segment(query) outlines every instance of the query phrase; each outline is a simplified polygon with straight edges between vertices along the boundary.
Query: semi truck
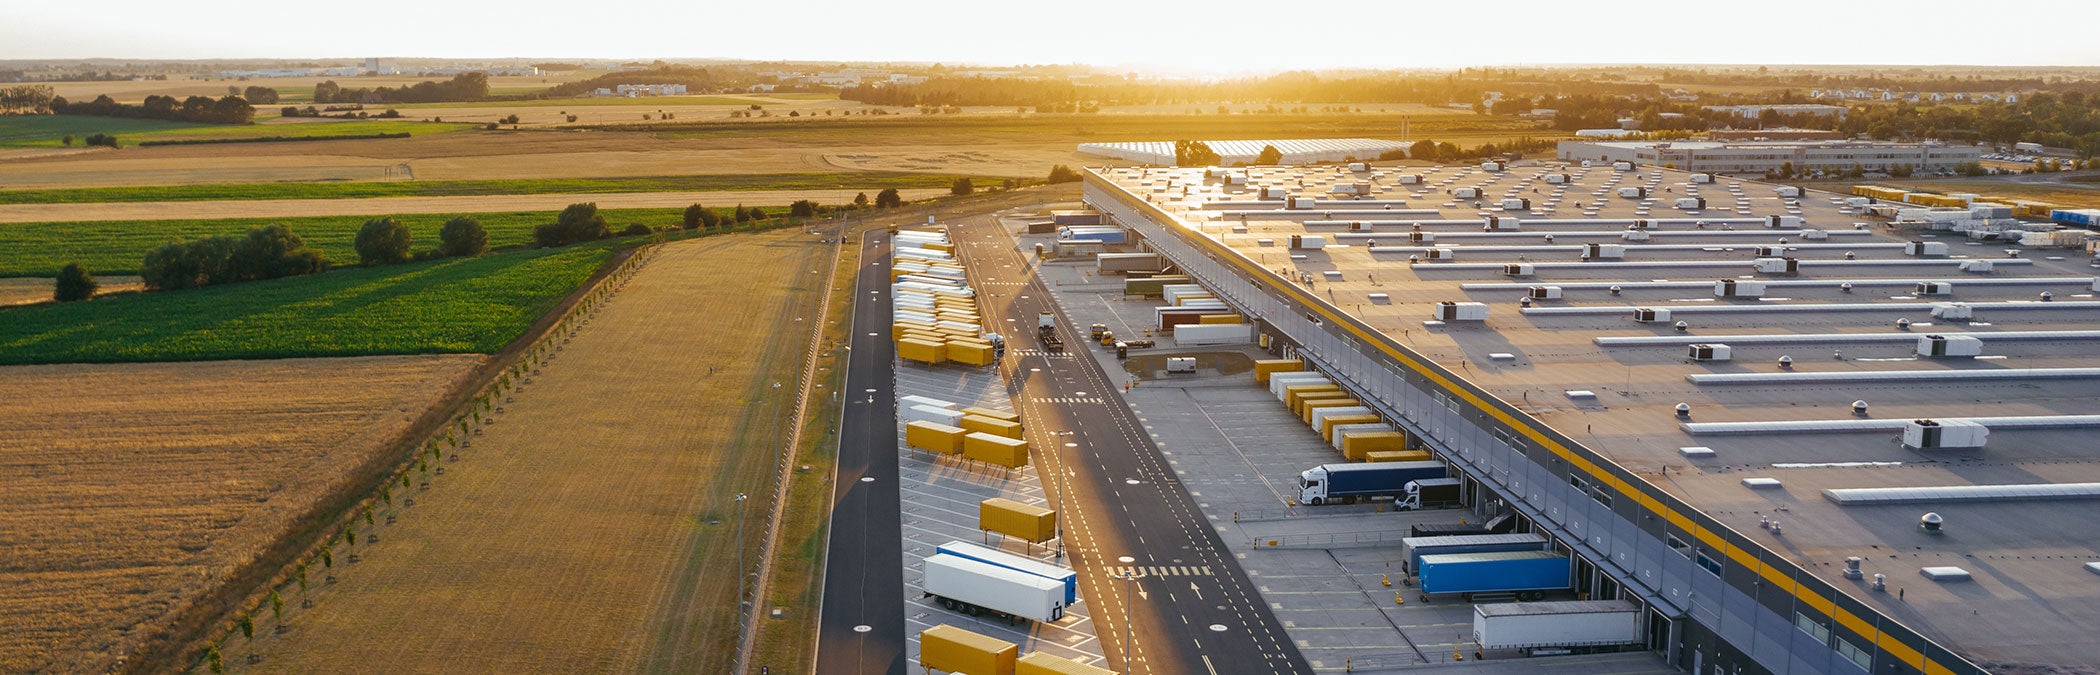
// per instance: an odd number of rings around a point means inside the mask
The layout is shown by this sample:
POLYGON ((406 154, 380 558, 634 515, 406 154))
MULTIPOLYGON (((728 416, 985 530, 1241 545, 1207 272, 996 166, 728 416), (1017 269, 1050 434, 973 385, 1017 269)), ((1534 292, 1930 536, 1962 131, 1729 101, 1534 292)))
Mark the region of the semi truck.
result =
POLYGON ((1039 315, 1038 328, 1038 336, 1043 349, 1048 352, 1063 352, 1063 344, 1056 331, 1056 318, 1054 313, 1042 311, 1039 315))
POLYGON ((1301 472, 1299 484, 1301 504, 1314 505, 1404 494, 1406 485, 1412 481, 1446 477, 1447 469, 1440 461, 1409 461, 1405 462, 1377 462, 1321 465, 1301 472))
POLYGON ((1395 505, 1398 510, 1417 510, 1427 508, 1445 508, 1459 505, 1461 501, 1461 481, 1456 478, 1432 478, 1409 481, 1404 487, 1404 497, 1397 500, 1395 505))
POLYGON ((1455 536, 1485 534, 1506 534, 1512 532, 1515 524, 1514 517, 1510 514, 1502 514, 1477 525, 1460 523, 1423 523, 1410 526, 1410 537, 1455 536))
POLYGON ((1417 566, 1418 584, 1424 602, 1436 595, 1458 595, 1467 602, 1482 594, 1510 594, 1523 601, 1539 600, 1549 591, 1567 590, 1571 585, 1571 567, 1568 557, 1545 551, 1515 551, 1511 552, 1468 553, 1422 556, 1417 566))
POLYGON ((1547 540, 1543 535, 1534 533, 1513 534, 1486 534, 1410 537, 1402 539, 1402 570, 1409 573, 1418 569, 1422 556, 1476 553, 1527 551, 1541 551, 1547 548, 1547 540))
POLYGON ((1051 623, 1062 618, 1066 605, 1066 585, 1058 581, 984 562, 943 553, 924 558, 922 587, 926 597, 934 598, 941 607, 971 616, 990 614, 1016 624, 1026 620, 1051 623))
POLYGON ((1638 643, 1640 639, 1638 607, 1625 600, 1597 600, 1484 604, 1475 606, 1473 639, 1484 650, 1519 649, 1530 655, 1539 655, 1614 651, 1620 646, 1638 643))
POLYGON ((1076 572, 1070 569, 1023 556, 958 540, 939 545, 936 549, 936 553, 966 558, 1057 581, 1065 587, 1065 604, 1070 605, 1078 602, 1078 584, 1076 572))

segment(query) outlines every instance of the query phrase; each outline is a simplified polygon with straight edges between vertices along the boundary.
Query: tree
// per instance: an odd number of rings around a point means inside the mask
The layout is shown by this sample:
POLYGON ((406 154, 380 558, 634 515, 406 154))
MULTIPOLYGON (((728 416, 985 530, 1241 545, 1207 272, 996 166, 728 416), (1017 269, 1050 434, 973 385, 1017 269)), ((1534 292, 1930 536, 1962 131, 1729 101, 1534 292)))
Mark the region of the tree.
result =
POLYGON ((1795 175, 1796 169, 1791 161, 1784 161, 1778 171, 1779 178, 1791 178, 1795 175))
POLYGON ((612 235, 609 223, 599 211, 595 203, 577 203, 566 207, 558 216, 555 222, 541 225, 535 228, 535 242, 542 247, 562 246, 573 243, 603 239, 612 235))
POLYGON ((743 205, 739 204, 734 208, 734 219, 737 224, 743 224, 748 222, 752 219, 750 213, 743 205))
POLYGON ((1066 165, 1059 164, 1053 166, 1050 170, 1047 180, 1048 183, 1055 184, 1078 182, 1082 180, 1081 175, 1066 165))
POLYGON ((1439 157, 1438 143, 1427 139, 1415 143, 1410 147, 1408 155, 1411 159, 1430 161, 1436 161, 1439 157))
POLYGON ((685 229, 697 229, 704 224, 705 214, 710 211, 700 204, 696 203, 688 206, 683 213, 682 223, 685 229))
POLYGON ((1222 161, 1220 156, 1204 142, 1198 141, 1179 140, 1175 142, 1176 166, 1187 167, 1203 167, 1219 165, 1222 161))
POLYGON ((106 134, 98 133, 87 136, 85 140, 85 144, 90 147, 101 146, 112 148, 119 147, 118 141, 116 137, 106 134))
POLYGON ((1266 145, 1257 156, 1253 163, 1262 166, 1272 166, 1282 164, 1282 153, 1272 145, 1266 145))
POLYGON ((212 282, 260 280, 309 274, 324 271, 327 262, 320 252, 306 246, 301 238, 280 223, 252 229, 240 240, 234 241, 226 259, 224 278, 212 282))
POLYGON ((857 208, 867 208, 870 204, 870 200, 865 192, 859 192, 856 196, 852 204, 857 208))
POLYGON ((817 216, 818 205, 815 201, 805 199, 796 201, 791 204, 789 212, 790 217, 810 218, 817 216))
POLYGON ((98 290, 98 283, 78 262, 65 264, 58 273, 55 285, 54 299, 59 302, 68 302, 90 299, 98 290))
POLYGON ((372 265, 396 264, 407 261, 411 254, 411 244, 412 236, 408 229, 398 221, 390 217, 367 219, 355 237, 354 246, 362 265, 372 265))
POLYGON ((75 136, 70 133, 63 135, 62 142, 65 147, 71 147, 75 142, 75 136))
POLYGON ((253 619, 251 615, 244 615, 239 619, 239 627, 245 638, 253 638, 253 619))
POLYGON ((897 189, 893 188, 887 188, 879 192, 875 200, 875 204, 877 208, 890 208, 902 206, 903 202, 897 189))
POLYGON ((649 226, 639 223, 632 223, 620 232, 620 236, 637 236, 654 234, 654 231, 649 226))
POLYGON ((242 97, 252 104, 259 105, 269 105, 278 103, 280 99, 279 92, 274 88, 258 86, 249 86, 242 93, 242 97))
POLYGON ((439 235, 440 241, 437 251, 441 257, 471 257, 478 256, 487 251, 488 234, 475 218, 468 216, 460 216, 448 220, 442 227, 439 235))
POLYGON ((963 196, 971 194, 975 191, 974 185, 970 178, 965 177, 955 179, 951 185, 951 194, 957 196, 963 196))
POLYGON ((751 221, 763 221, 769 217, 767 213, 760 206, 754 206, 749 208, 749 216, 751 221))

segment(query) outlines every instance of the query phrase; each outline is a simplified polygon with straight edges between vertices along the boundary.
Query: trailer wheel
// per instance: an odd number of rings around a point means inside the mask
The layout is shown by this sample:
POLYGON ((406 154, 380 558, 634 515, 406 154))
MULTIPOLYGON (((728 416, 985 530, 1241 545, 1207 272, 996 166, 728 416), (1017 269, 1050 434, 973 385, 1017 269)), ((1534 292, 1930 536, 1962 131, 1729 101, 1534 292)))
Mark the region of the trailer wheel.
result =
POLYGON ((1311 505, 1318 506, 1324 504, 1324 499, 1322 498, 1314 497, 1310 502, 1311 505))

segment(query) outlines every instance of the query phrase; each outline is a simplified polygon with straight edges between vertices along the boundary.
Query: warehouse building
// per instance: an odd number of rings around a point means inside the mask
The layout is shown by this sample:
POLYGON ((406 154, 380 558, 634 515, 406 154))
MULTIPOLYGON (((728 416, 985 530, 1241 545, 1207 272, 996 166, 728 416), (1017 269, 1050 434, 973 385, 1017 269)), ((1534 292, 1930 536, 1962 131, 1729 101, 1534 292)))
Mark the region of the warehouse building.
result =
POLYGON ((1947 169, 1982 159, 1983 147, 1932 143, 1852 141, 1560 141, 1556 157, 1566 161, 1619 162, 1623 161, 1701 172, 1762 175, 1790 164, 1795 171, 1846 171, 1857 165, 1867 171, 1885 171, 1904 164, 1920 172, 1947 169))
POLYGON ((1783 115, 1808 115, 1844 117, 1849 109, 1843 106, 1815 104, 1772 104, 1760 105, 1705 106, 1706 110, 1729 113, 1741 118, 1757 119, 1767 112, 1772 112, 1783 115))
MULTIPOLYGON (((1274 146, 1282 155, 1282 164, 1288 165, 1359 160, 1373 160, 1392 152, 1405 153, 1410 144, 1406 142, 1365 138, 1326 139, 1213 140, 1203 142, 1219 155, 1225 165, 1243 165, 1253 163, 1264 148, 1274 146)), ((1173 142, 1155 141, 1147 142, 1086 143, 1077 147, 1081 153, 1133 162, 1172 167, 1176 162, 1173 142)))
POLYGON ((1256 322, 1262 345, 1321 371, 1454 468, 1477 515, 1512 515, 1570 557, 1575 597, 1630 600, 1642 607, 1644 646, 1691 673, 1982 673, 2006 663, 2100 666, 2100 541, 2090 535, 2100 491, 2100 376, 2099 283, 2081 252, 2029 250, 1947 232, 1864 223, 1863 198, 1655 168, 1555 165, 1542 167, 1247 168, 1245 184, 1208 178, 1202 169, 1092 169, 1085 174, 1084 200, 1137 234, 1216 297, 1256 322))

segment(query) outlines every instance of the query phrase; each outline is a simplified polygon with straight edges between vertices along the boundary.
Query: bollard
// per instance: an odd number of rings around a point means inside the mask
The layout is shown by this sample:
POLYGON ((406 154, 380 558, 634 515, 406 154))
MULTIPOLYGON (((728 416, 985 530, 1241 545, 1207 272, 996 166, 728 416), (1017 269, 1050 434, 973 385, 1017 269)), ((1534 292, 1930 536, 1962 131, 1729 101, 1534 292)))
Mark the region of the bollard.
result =
POLYGON ((1404 598, 1401 592, 1396 591, 1394 595, 1395 605, 1404 605, 1404 598))
POLYGON ((1234 510, 1232 518, 1234 523, 1240 523, 1240 517, 1237 511, 1234 510))

